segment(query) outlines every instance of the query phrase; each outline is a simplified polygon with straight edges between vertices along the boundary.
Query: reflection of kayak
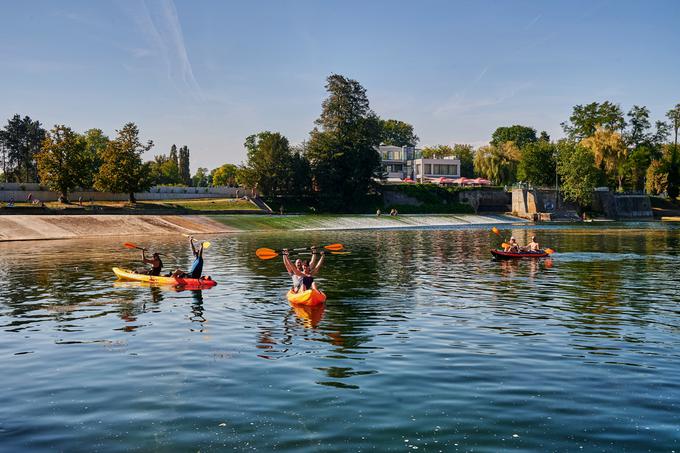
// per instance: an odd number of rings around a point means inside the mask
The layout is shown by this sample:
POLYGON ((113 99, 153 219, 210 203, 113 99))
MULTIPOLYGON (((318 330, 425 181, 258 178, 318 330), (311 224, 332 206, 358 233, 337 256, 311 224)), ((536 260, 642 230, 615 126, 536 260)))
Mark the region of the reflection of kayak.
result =
POLYGON ((151 283, 156 284, 178 286, 186 287, 203 288, 215 286, 217 284, 215 281, 202 278, 200 279, 167 277, 163 276, 151 276, 149 275, 136 273, 130 270, 121 268, 114 267, 113 271, 120 279, 151 283))
POLYGON ((505 252, 501 250, 491 250, 492 255, 496 258, 501 259, 510 259, 533 258, 540 258, 549 256, 549 254, 542 250, 535 252, 523 252, 517 253, 509 252, 505 252))
POLYGON ((295 313, 303 322, 306 327, 313 328, 317 327, 321 320, 323 316, 325 308, 323 303, 311 306, 300 304, 292 303, 290 304, 293 309, 295 313))
POLYGON ((291 290, 288 291, 287 296, 288 301, 294 304, 307 305, 311 306, 316 305, 323 303, 326 299, 326 295, 322 292, 314 289, 309 289, 309 290, 296 293, 291 290))

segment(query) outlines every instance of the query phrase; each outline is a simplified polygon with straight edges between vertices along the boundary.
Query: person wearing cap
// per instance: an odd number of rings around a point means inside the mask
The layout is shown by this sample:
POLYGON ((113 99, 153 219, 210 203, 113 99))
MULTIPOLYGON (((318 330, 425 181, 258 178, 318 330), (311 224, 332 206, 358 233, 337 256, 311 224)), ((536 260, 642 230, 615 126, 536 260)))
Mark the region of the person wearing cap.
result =
POLYGON ((521 250, 515 238, 511 237, 507 245, 504 250, 506 252, 517 253, 521 250))
POLYGON ((142 248, 142 260, 144 264, 149 264, 153 267, 147 271, 148 275, 155 276, 160 276, 162 270, 163 264, 160 258, 159 253, 153 253, 151 259, 148 259, 145 254, 145 250, 142 248))

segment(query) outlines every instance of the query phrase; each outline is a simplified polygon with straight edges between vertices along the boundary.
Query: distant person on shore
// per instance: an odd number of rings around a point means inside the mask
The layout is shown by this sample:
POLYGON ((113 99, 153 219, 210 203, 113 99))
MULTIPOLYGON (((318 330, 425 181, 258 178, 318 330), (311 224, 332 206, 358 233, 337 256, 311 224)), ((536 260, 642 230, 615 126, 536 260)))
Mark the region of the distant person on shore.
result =
MULTIPOLYGON (((189 271, 185 271, 178 269, 173 272, 172 277, 179 278, 185 278, 200 279, 202 274, 202 270, 204 262, 203 259, 203 244, 202 242, 198 249, 195 247, 193 235, 189 237, 191 249, 194 256, 194 260, 191 267, 190 267, 189 271)), ((206 277, 206 279, 210 279, 210 277, 206 277)))
POLYGON ((390 212, 390 216, 397 216, 398 214, 397 210, 394 208, 392 208, 390 212))
POLYGON ((160 276, 162 270, 163 264, 158 253, 153 253, 151 259, 148 259, 145 254, 145 250, 142 248, 142 259, 143 263, 152 265, 151 269, 147 270, 147 274, 151 276, 160 276))
POLYGON ((379 209, 377 209, 376 214, 377 217, 380 217, 381 215, 381 210, 379 209))

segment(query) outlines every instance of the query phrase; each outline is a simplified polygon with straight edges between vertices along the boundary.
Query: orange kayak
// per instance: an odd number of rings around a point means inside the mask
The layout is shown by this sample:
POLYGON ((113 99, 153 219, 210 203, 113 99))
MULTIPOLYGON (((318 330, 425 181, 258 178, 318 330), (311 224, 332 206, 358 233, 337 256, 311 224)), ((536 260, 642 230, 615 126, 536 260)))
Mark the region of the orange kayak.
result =
POLYGON ((291 290, 289 290, 287 294, 287 298, 290 303, 311 306, 321 304, 326 301, 326 296, 323 292, 313 289, 309 289, 309 290, 296 293, 291 290))
POLYGON ((179 278, 160 276, 152 276, 144 274, 140 274, 127 269, 115 267, 114 266, 113 271, 119 279, 126 280, 146 282, 156 284, 188 287, 203 288, 212 287, 217 284, 214 280, 203 278, 198 279, 186 278, 179 278))

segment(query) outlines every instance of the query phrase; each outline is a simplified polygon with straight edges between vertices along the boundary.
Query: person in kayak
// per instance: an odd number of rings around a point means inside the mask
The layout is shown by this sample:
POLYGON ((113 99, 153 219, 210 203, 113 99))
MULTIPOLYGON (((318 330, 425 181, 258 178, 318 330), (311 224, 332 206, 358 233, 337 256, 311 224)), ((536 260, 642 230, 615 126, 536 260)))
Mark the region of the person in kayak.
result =
POLYGON ((511 237, 507 245, 504 249, 505 252, 518 253, 520 252, 520 248, 519 245, 514 237, 511 237))
MULTIPOLYGON (((300 258, 295 260, 294 264, 290 261, 288 249, 283 249, 283 253, 282 253, 284 265, 292 280, 292 292, 297 293, 302 285, 303 262, 300 258)), ((316 260, 318 255, 316 247, 311 247, 312 253, 312 258, 309 263, 310 268, 315 268, 316 264, 316 260)))
POLYGON ((296 259, 293 265, 289 258, 289 253, 288 249, 283 249, 282 257, 284 265, 288 273, 292 280, 292 292, 297 293, 299 289, 302 284, 302 278, 295 272, 302 273, 302 259, 296 259))
POLYGON ((296 266, 291 266, 291 269, 296 277, 300 280, 301 284, 296 292, 312 289, 318 290, 316 283, 314 281, 314 277, 318 272, 324 261, 325 256, 325 252, 321 250, 320 254, 321 258, 316 262, 316 258, 319 254, 314 247, 313 249, 311 262, 303 261, 302 264, 302 268, 300 271, 296 266))
POLYGON ((158 253, 153 253, 151 259, 148 259, 145 254, 145 250, 142 248, 142 259, 143 263, 152 265, 151 269, 146 271, 147 275, 154 276, 160 276, 163 264, 158 253))
POLYGON ((536 235, 531 237, 531 242, 523 249, 530 252, 539 252, 541 251, 539 243, 537 243, 536 239, 536 235))
MULTIPOLYGON (((195 247, 193 235, 189 237, 191 249, 194 256, 194 260, 189 271, 184 271, 178 268, 172 275, 172 277, 179 278, 185 278, 200 279, 202 274, 203 262, 204 264, 202 253, 203 255, 203 244, 201 244, 197 250, 196 245, 195 247)), ((208 281, 211 277, 205 277, 208 281)))

